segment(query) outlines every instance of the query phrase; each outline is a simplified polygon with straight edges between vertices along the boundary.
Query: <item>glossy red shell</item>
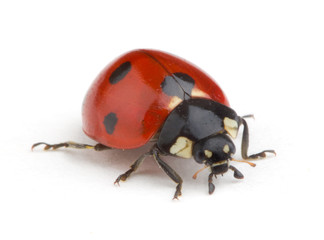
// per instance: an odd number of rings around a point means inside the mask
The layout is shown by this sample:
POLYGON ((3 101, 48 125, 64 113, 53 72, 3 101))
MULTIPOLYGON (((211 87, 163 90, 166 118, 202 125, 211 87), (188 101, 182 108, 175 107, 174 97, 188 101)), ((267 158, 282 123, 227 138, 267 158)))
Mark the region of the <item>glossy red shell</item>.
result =
POLYGON ((229 104, 223 92, 220 88, 209 76, 193 65, 184 60, 169 54, 160 51, 150 50, 135 50, 121 56, 106 67, 102 71, 92 84, 84 100, 83 107, 83 130, 89 137, 104 145, 120 149, 127 149, 136 148, 144 145, 158 132, 168 115, 181 100, 180 98, 168 95, 163 92, 161 85, 165 78, 171 74, 180 72, 188 75, 196 81, 191 93, 191 97, 202 97, 214 100, 228 106, 229 104), (116 83, 112 84, 109 79, 116 69, 126 62, 130 62, 131 66, 129 71, 121 80, 116 83), (113 114, 115 118, 112 130, 108 133, 104 121, 105 117, 109 114, 113 114))

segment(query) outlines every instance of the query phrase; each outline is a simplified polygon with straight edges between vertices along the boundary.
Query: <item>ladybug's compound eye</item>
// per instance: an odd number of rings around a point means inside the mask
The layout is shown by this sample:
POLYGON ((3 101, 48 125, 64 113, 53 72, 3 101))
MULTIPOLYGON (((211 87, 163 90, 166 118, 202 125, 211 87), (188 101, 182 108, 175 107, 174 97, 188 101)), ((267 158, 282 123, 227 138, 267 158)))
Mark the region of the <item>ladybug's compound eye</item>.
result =
POLYGON ((196 148, 195 150, 197 150, 193 152, 194 158, 198 163, 202 163, 206 161, 206 156, 204 152, 205 151, 202 151, 196 148))

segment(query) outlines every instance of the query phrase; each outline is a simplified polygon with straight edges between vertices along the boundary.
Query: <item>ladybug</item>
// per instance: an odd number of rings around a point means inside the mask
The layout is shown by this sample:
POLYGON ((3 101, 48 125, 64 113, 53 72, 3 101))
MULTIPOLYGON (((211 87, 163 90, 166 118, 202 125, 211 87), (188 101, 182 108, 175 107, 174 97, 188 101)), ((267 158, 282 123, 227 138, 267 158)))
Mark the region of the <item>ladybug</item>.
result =
POLYGON ((126 180, 139 166, 147 156, 152 156, 160 168, 177 184, 174 199, 181 197, 182 179, 161 157, 169 155, 188 159, 193 158, 198 164, 203 164, 204 168, 196 172, 194 179, 205 168, 209 168, 208 186, 210 195, 214 192, 215 187, 212 181, 216 176, 232 169, 235 178, 242 179, 244 175, 229 163, 235 161, 247 162, 252 166, 256 165, 245 160, 266 157, 266 152, 275 154, 275 150, 267 150, 248 156, 249 136, 248 126, 245 118, 253 115, 239 117, 231 107, 225 95, 219 86, 205 73, 190 63, 173 55, 159 51, 153 50, 140 49, 129 52, 121 56, 104 68, 93 83, 84 99, 82 116, 83 120, 83 132, 99 143, 95 145, 82 144, 71 142, 55 144, 40 142, 33 145, 32 149, 39 145, 45 145, 44 150, 68 147, 83 149, 93 149, 97 151, 112 149, 132 149, 140 147, 151 141, 155 143, 151 150, 143 154, 131 165, 129 170, 122 174, 116 179, 115 184, 126 180), (236 150, 232 138, 236 138, 241 124, 244 128, 242 140, 241 152, 243 160, 236 160, 232 157, 236 150))

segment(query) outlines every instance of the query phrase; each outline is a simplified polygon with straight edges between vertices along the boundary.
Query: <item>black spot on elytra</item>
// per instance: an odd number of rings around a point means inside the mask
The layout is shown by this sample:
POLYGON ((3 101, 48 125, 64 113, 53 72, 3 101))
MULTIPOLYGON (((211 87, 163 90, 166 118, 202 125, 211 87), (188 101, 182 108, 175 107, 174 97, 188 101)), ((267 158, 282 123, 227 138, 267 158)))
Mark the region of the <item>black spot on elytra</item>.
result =
POLYGON ((109 114, 105 116, 103 123, 105 127, 107 133, 109 134, 113 134, 113 133, 115 129, 115 127, 117 123, 118 119, 115 113, 112 112, 110 113, 109 114))
POLYGON ((161 87, 164 93, 168 95, 169 96, 177 96, 182 99, 188 99, 191 97, 191 93, 195 83, 194 79, 192 78, 188 75, 184 73, 178 72, 164 78, 163 82, 161 83, 161 87))
POLYGON ((128 61, 123 63, 118 67, 116 68, 110 76, 109 78, 109 82, 112 84, 116 84, 117 83, 124 78, 131 69, 131 63, 128 61))

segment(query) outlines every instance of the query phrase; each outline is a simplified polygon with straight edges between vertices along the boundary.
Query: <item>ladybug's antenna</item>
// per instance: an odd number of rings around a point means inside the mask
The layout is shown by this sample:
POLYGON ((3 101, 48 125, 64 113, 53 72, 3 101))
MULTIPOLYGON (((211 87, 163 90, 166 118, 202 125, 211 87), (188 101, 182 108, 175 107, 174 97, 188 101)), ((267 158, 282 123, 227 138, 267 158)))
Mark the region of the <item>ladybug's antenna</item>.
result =
MULTIPOLYGON (((241 162, 249 164, 251 167, 255 167, 257 165, 253 163, 245 160, 239 160, 232 158, 229 160, 237 162, 241 162)), ((205 166, 201 169, 196 172, 193 176, 193 179, 196 179, 199 173, 206 169, 207 168, 211 166, 207 166, 207 165, 205 166)))
POLYGON ((255 164, 245 160, 239 160, 232 158, 231 161, 242 162, 247 163, 251 166, 254 167, 257 165, 255 164))
POLYGON ((207 166, 206 164, 206 166, 199 170, 193 175, 193 179, 196 179, 198 174, 205 169, 211 166, 207 166))

